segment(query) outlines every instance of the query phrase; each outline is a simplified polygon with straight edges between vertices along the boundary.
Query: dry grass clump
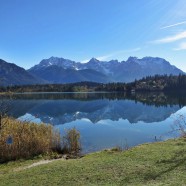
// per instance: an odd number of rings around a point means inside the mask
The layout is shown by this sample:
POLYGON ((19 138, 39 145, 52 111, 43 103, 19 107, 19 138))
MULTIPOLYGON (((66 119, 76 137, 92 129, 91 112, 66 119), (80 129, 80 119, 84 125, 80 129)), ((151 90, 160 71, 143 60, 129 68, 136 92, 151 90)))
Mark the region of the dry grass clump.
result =
POLYGON ((5 117, 7 118, 3 118, 2 122, 2 126, 0 132, 0 162, 2 162, 24 158, 28 158, 41 154, 48 153, 52 151, 59 151, 61 148, 61 140, 59 131, 56 131, 53 126, 44 124, 38 124, 26 122, 21 121, 5 117))

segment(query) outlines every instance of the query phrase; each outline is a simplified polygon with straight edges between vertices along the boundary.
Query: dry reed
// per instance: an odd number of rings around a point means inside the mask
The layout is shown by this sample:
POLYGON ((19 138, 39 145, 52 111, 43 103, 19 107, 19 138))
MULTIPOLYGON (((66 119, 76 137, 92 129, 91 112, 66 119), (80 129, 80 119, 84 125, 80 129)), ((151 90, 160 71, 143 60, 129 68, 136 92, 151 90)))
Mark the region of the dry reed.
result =
POLYGON ((15 160, 23 158, 28 158, 41 154, 48 153, 52 151, 58 151, 61 147, 61 142, 60 135, 59 131, 55 130, 53 126, 44 124, 38 124, 26 122, 21 121, 6 117, 7 118, 3 118, 2 123, 2 127, 0 131, 0 162, 3 162, 11 160, 15 160))

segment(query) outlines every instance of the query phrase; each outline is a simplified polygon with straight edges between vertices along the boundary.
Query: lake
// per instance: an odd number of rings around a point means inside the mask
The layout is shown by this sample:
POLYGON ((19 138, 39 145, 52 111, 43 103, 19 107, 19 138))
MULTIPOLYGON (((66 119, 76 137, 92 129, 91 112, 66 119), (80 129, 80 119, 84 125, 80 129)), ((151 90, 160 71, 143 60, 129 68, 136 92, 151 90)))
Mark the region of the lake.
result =
POLYGON ((23 94, 14 94, 13 97, 8 97, 4 98, 11 106, 9 115, 22 120, 27 120, 40 123, 40 122, 49 123, 55 126, 63 134, 67 129, 75 127, 79 132, 80 130, 83 153, 91 152, 118 146, 125 148, 135 146, 139 144, 161 140, 165 140, 171 138, 177 137, 181 134, 174 132, 176 125, 184 121, 178 116, 186 114, 186 99, 184 94, 146 93, 135 94, 135 93, 127 95, 126 93, 25 93, 23 94))

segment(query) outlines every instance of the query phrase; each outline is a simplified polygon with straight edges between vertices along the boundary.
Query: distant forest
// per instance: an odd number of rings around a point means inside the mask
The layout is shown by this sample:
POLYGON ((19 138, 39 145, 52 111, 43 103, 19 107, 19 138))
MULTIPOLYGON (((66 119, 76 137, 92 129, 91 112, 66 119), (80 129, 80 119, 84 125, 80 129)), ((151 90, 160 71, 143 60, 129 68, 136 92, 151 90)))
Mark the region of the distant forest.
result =
POLYGON ((132 93, 138 91, 138 92, 143 91, 186 91, 186 75, 181 74, 177 76, 169 75, 161 75, 149 76, 133 82, 129 83, 114 82, 105 84, 101 83, 91 82, 84 82, 65 84, 54 84, 32 85, 28 85, 0 87, 0 92, 20 92, 18 93, 27 92, 92 92, 96 91, 113 92, 128 92, 132 93))

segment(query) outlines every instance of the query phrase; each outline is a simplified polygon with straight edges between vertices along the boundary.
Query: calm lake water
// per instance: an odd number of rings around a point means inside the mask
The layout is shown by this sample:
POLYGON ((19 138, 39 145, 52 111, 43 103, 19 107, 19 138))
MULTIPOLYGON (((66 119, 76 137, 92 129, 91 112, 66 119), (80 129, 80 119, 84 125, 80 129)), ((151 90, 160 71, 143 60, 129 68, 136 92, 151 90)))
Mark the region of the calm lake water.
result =
MULTIPOLYGON (((96 151, 117 146, 121 146, 122 148, 129 147, 148 142, 153 142, 157 140, 164 140, 178 136, 178 133, 173 132, 177 123, 182 121, 179 116, 186 114, 186 99, 184 95, 167 95, 163 93, 137 94, 128 95, 123 93, 35 93, 29 94, 15 94, 10 102, 11 106, 10 115, 21 120, 27 120, 35 122, 43 122, 52 124, 63 134, 65 130, 74 127, 80 131, 83 153, 96 151)), ((11 98, 4 98, 7 100, 11 98)))

